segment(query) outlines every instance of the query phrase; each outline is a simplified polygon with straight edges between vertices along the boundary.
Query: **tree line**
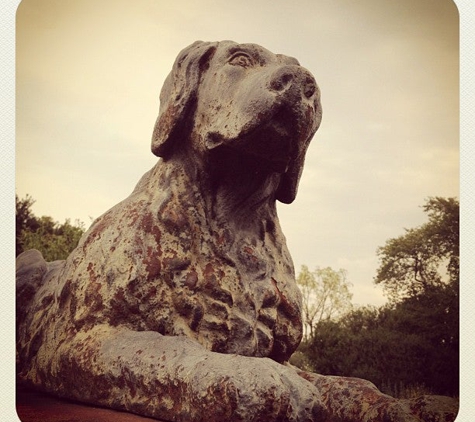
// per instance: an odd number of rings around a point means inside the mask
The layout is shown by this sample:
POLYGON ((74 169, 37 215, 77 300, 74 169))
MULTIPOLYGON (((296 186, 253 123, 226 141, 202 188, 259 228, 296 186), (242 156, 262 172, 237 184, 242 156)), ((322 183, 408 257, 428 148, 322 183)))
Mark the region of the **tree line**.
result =
MULTIPOLYGON (((402 398, 425 393, 458 396, 459 392, 459 203, 457 199, 436 197, 427 200, 422 207, 428 218, 427 223, 412 229, 405 229, 405 233, 396 238, 390 239, 376 251, 380 262, 373 282, 382 286, 388 298, 388 304, 380 307, 365 306, 355 308, 352 304, 351 284, 344 269, 334 270, 328 267, 311 271, 304 265, 297 278, 303 297, 304 339, 290 362, 304 369, 326 375, 358 377, 372 381, 383 392, 402 398)), ((73 224, 68 220, 61 224, 46 216, 36 217, 32 211, 33 200, 28 194, 23 200, 16 196, 16 256, 28 249, 39 249, 47 261, 65 259, 76 246, 85 229, 83 223, 77 221, 73 224)))
POLYGON ((325 269, 333 278, 333 290, 331 294, 325 293, 325 280, 320 269, 312 273, 304 266, 297 279, 302 288, 304 300, 303 317, 306 324, 311 326, 291 362, 308 370, 323 374, 358 377, 370 380, 383 392, 403 398, 424 393, 458 396, 459 392, 459 202, 454 198, 435 197, 427 200, 423 208, 428 218, 427 223, 412 229, 406 229, 403 235, 389 240, 377 250, 379 263, 374 282, 383 286, 389 303, 380 307, 352 307, 348 281, 344 272, 325 269), (313 313, 307 309, 316 309, 326 296, 327 300, 333 296, 337 299, 331 305, 331 313, 315 313, 323 316, 312 320, 313 313), (313 289, 313 303, 305 303, 312 296, 306 292, 311 285, 313 289))
POLYGON ((46 216, 38 217, 33 214, 32 207, 35 201, 31 196, 27 195, 22 199, 16 195, 16 256, 25 251, 31 249, 38 249, 42 254, 46 261, 52 261, 65 259, 76 246, 85 230, 83 223, 77 220, 74 224, 67 220, 62 224, 53 220, 53 218, 46 216))

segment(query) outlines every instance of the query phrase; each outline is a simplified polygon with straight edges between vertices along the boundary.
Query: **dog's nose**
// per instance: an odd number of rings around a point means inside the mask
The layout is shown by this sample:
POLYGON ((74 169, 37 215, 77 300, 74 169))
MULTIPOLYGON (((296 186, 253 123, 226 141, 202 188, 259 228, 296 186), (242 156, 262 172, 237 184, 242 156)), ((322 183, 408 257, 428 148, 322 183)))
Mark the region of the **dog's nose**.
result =
POLYGON ((317 88, 316 82, 315 81, 311 74, 304 69, 298 66, 283 66, 274 72, 271 78, 270 87, 273 91, 282 92, 293 89, 299 89, 301 94, 308 99, 315 95, 317 88))

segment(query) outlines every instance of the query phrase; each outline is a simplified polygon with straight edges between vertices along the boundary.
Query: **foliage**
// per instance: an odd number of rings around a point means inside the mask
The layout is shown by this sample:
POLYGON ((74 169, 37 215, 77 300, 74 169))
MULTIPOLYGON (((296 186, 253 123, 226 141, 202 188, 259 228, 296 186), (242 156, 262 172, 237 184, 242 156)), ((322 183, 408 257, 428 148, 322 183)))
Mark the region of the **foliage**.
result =
POLYGON ((28 194, 24 199, 20 199, 16 194, 16 257, 24 250, 22 244, 20 237, 23 232, 27 230, 30 231, 35 231, 38 229, 39 225, 36 218, 32 213, 31 208, 35 201, 28 194))
POLYGON ((406 233, 400 237, 388 240, 385 246, 379 248, 380 265, 375 278, 375 283, 383 285, 391 300, 396 302, 406 297, 414 297, 435 286, 439 286, 448 283, 458 283, 459 275, 459 202, 454 198, 437 198, 429 198, 423 208, 428 215, 429 221, 421 226, 414 229, 406 229, 406 233), (445 266, 446 278, 441 270, 445 266))
POLYGON ((382 284, 390 297, 389 305, 381 307, 363 307, 352 310, 338 320, 322 319, 315 323, 312 338, 306 338, 297 351, 294 363, 306 369, 323 374, 358 377, 372 381, 383 392, 402 398, 423 394, 440 394, 457 396, 459 387, 459 202, 453 198, 446 199, 437 197, 428 199, 423 208, 428 216, 428 222, 416 228, 407 230, 404 235, 387 241, 385 246, 377 250, 381 260, 375 281, 382 284))
POLYGON ((309 358, 307 349, 303 345, 307 343, 303 343, 299 346, 299 350, 295 351, 292 355, 289 361, 292 365, 297 367, 305 371, 314 372, 314 368, 312 363, 309 358))
POLYGON ((439 287, 419 300, 408 300, 396 305, 389 305, 381 308, 365 307, 354 310, 338 321, 328 320, 321 321, 316 325, 313 338, 302 343, 297 352, 305 356, 293 361, 294 364, 305 363, 305 369, 328 375, 359 377, 369 380, 384 392, 402 397, 408 395, 408 390, 432 392, 436 394, 458 395, 459 374, 458 353, 458 327, 456 297, 445 287, 439 287))
POLYGON ((351 283, 346 279, 346 271, 342 269, 335 271, 329 267, 323 268, 318 268, 314 271, 310 272, 307 266, 303 265, 297 278, 297 282, 302 293, 303 301, 303 308, 302 310, 305 330, 307 330, 306 337, 313 337, 313 327, 320 321, 339 317, 347 312, 351 307, 352 294, 350 292, 351 283))
POLYGON ((73 225, 68 219, 62 224, 54 221, 51 217, 43 216, 39 218, 33 215, 31 208, 35 201, 28 194, 25 199, 20 199, 16 195, 16 256, 26 250, 35 249, 39 250, 47 261, 52 261, 61 259, 65 259, 76 246, 80 238, 84 232, 84 225, 78 221, 73 225))

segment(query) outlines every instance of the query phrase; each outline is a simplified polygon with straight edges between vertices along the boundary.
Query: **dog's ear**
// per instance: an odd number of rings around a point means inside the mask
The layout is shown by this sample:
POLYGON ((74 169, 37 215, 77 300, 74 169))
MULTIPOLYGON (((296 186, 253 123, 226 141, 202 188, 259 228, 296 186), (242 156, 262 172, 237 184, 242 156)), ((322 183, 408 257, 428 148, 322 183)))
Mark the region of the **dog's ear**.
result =
POLYGON ((282 174, 280 183, 276 192, 276 199, 283 203, 288 204, 292 203, 296 198, 299 181, 302 173, 307 149, 310 142, 320 125, 322 116, 322 109, 319 100, 316 106, 316 113, 314 122, 309 130, 309 134, 303 144, 303 146, 296 158, 292 160, 286 172, 282 174))
POLYGON ((209 61, 214 53, 218 44, 217 42, 207 42, 197 41, 180 52, 173 66, 172 70, 166 79, 160 94, 160 108, 158 117, 155 124, 152 139, 152 152, 156 155, 162 157, 166 157, 170 155, 174 142, 182 133, 186 126, 186 118, 191 106, 195 101, 200 80, 203 73, 209 67, 209 61))

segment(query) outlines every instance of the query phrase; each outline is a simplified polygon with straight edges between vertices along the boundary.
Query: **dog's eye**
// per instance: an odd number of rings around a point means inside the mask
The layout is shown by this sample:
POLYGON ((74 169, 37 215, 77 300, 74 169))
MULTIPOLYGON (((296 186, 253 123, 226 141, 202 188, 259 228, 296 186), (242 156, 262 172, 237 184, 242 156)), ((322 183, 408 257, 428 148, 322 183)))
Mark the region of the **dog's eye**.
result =
POLYGON ((241 52, 234 55, 230 58, 229 62, 231 65, 235 65, 247 68, 253 65, 253 61, 251 57, 247 54, 241 52))

